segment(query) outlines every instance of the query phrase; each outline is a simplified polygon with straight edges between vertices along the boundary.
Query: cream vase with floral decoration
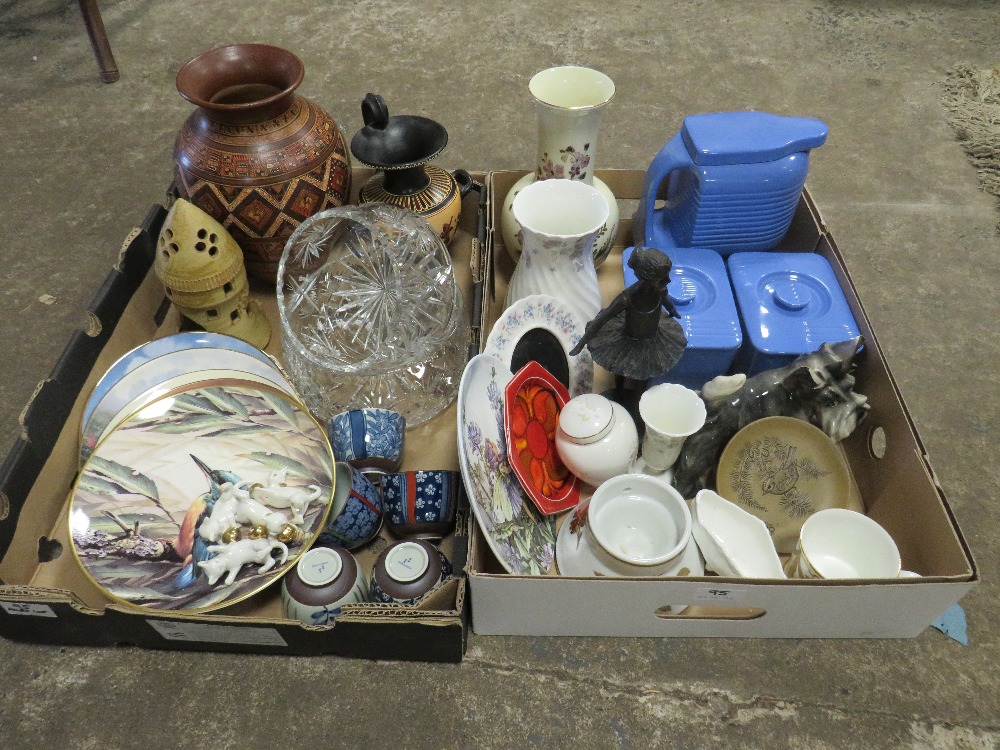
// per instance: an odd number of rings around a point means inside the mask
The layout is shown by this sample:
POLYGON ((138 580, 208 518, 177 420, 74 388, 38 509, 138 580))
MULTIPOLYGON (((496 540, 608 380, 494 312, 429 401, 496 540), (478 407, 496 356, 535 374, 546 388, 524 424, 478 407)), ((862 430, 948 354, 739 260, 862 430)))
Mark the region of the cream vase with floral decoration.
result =
POLYGON ((529 81, 529 90, 536 102, 538 113, 538 145, 536 169, 518 180, 505 197, 502 208, 501 229, 505 247, 516 262, 522 250, 519 224, 513 214, 512 205, 516 195, 528 185, 540 180, 559 178, 580 181, 597 189, 608 203, 610 215, 598 231, 593 251, 595 265, 600 265, 610 252, 617 232, 619 213, 616 199, 607 185, 594 176, 598 133, 603 110, 615 94, 615 84, 606 74, 589 68, 577 66, 559 66, 540 71, 529 81))
POLYGON ((523 249, 509 284, 506 299, 507 307, 528 296, 543 294, 560 300, 583 321, 591 321, 601 309, 602 299, 592 253, 597 234, 608 218, 608 204, 596 189, 583 183, 566 179, 553 179, 536 182, 526 186, 514 200, 513 212, 520 226, 523 249))

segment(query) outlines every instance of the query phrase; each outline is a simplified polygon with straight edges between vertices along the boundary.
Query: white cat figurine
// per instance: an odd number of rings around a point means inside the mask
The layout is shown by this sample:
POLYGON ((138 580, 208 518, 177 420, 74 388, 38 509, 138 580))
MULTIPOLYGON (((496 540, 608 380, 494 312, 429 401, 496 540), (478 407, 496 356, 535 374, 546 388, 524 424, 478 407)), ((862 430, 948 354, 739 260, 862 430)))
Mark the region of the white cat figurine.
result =
POLYGON ((250 492, 251 497, 272 507, 279 508, 289 508, 292 512, 292 523, 297 524, 304 523, 304 515, 309 505, 320 500, 323 493, 322 488, 316 485, 300 486, 272 485, 265 487, 258 484, 253 487, 250 492))
POLYGON ((205 571, 209 585, 213 585, 226 573, 225 586, 231 585, 235 580, 243 565, 254 563, 259 565, 258 574, 266 573, 277 564, 284 564, 288 556, 288 549, 285 544, 271 539, 245 539, 226 544, 209 546, 206 551, 216 554, 211 558, 197 563, 198 567, 205 571), (276 549, 281 551, 280 559, 273 558, 271 552, 276 549))
POLYGON ((248 496, 245 481, 236 486, 228 482, 220 485, 221 495, 215 502, 210 515, 201 524, 198 529, 198 533, 201 538, 210 542, 218 542, 225 531, 238 525, 236 518, 236 511, 239 500, 248 496))

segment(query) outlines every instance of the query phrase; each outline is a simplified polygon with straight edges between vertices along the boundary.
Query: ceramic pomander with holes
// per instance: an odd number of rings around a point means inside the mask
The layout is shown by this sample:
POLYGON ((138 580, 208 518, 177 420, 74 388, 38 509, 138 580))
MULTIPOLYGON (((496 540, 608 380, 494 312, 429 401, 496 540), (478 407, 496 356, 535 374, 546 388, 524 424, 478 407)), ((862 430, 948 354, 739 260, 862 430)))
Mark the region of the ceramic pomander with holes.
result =
POLYGON ((271 337, 270 324, 258 304, 249 297, 249 286, 241 249, 234 239, 219 222, 187 200, 177 199, 165 220, 158 238, 154 266, 155 272, 166 288, 166 294, 181 314, 208 331, 230 335, 263 349, 271 337))

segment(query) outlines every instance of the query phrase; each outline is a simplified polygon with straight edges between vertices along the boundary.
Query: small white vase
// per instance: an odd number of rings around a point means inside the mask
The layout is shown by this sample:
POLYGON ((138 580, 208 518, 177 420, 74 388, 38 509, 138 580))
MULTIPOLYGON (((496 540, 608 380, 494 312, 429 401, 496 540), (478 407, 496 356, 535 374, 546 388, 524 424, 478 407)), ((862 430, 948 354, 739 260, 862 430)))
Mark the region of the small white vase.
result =
POLYGON ((523 250, 510 281, 506 298, 506 307, 530 295, 545 294, 560 300, 583 321, 591 321, 601 309, 602 300, 592 253, 597 232, 608 218, 608 204, 596 189, 583 183, 565 179, 554 179, 532 183, 519 193, 513 204, 513 212, 520 226, 523 250))
POLYGON ((536 169, 522 177, 509 191, 503 202, 501 217, 501 230, 505 247, 516 262, 522 250, 519 234, 520 227, 512 212, 512 203, 519 192, 532 183, 553 178, 579 181, 594 186, 609 205, 608 217, 599 229, 593 251, 595 265, 600 265, 610 252, 617 233, 619 211, 616 198, 606 184, 594 176, 598 133, 603 110, 615 94, 615 85, 607 75, 593 69, 577 66, 560 66, 540 71, 529 81, 529 90, 536 101, 538 114, 538 136, 536 169))

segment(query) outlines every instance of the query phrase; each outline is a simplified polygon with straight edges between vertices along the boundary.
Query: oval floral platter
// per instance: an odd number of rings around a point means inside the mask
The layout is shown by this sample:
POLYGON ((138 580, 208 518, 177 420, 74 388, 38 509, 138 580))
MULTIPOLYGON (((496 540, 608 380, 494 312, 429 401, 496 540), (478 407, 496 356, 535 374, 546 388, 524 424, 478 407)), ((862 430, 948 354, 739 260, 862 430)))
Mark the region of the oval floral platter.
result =
POLYGON ((194 612, 207 611, 240 601, 269 585, 290 569, 324 527, 334 484, 332 453, 325 431, 301 405, 277 389, 263 384, 209 381, 155 401, 123 421, 97 447, 84 466, 73 491, 69 516, 70 536, 75 555, 89 579, 115 601, 142 608, 194 612), (290 488, 300 487, 310 499, 302 512, 302 522, 294 523, 297 511, 252 500, 253 484, 269 486, 278 481, 290 488), (224 538, 223 531, 239 527, 241 539, 224 538))
POLYGON ((464 371, 458 393, 458 450, 464 483, 474 514, 488 544, 505 570, 518 575, 545 575, 553 564, 555 553, 555 523, 553 517, 542 517, 525 494, 508 461, 504 431, 503 398, 505 388, 513 376, 509 368, 497 357, 484 353, 471 358, 464 371))
POLYGON ((484 354, 494 355, 512 371, 519 370, 527 361, 519 361, 519 347, 531 342, 531 338, 538 338, 539 349, 546 350, 536 359, 561 381, 559 369, 564 369, 567 378, 563 382, 571 397, 592 391, 594 368, 592 357, 586 347, 575 357, 569 354, 584 334, 586 321, 582 321, 573 311, 559 300, 548 295, 532 295, 521 299, 508 307, 493 326, 483 350, 484 354))

